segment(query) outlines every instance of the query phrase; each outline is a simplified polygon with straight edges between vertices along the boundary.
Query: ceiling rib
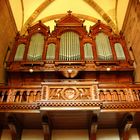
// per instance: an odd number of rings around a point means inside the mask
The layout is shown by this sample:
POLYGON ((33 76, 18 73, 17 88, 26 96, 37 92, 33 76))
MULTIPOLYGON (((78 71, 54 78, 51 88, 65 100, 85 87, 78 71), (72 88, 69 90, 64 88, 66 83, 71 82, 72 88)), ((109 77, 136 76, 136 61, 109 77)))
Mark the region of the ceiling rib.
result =
MULTIPOLYGON (((43 23, 53 20, 58 19, 59 19, 67 15, 68 14, 56 14, 54 15, 48 16, 41 19, 39 20, 43 23)), ((95 23, 99 20, 97 18, 86 15, 82 14, 73 13, 73 15, 81 19, 86 19, 84 20, 90 21, 95 23)), ((34 23, 31 25, 37 24, 35 23, 40 22, 38 21, 34 23)))
POLYGON ((116 25, 115 24, 106 12, 94 1, 92 0, 83 0, 89 5, 101 15, 101 16, 112 29, 116 32, 116 25))
POLYGON ((24 22, 24 5, 23 0, 21 0, 22 13, 22 21, 21 30, 23 28, 24 22))
POLYGON ((54 0, 46 0, 35 10, 27 20, 24 25, 21 31, 21 34, 25 34, 25 33, 27 29, 38 16, 45 8, 51 4, 54 0))
POLYGON ((118 32, 118 23, 117 14, 118 4, 118 0, 116 0, 115 5, 115 16, 116 28, 116 32, 118 32))

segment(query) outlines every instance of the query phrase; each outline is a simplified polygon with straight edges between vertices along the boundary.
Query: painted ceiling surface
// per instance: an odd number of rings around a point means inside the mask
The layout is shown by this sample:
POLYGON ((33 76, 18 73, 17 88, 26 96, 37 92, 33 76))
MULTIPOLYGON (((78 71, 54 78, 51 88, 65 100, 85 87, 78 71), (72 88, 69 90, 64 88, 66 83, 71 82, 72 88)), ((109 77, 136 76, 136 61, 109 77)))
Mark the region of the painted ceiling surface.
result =
POLYGON ((9 0, 11 7, 15 20, 17 27, 20 33, 22 34, 26 33, 26 31, 28 27, 33 25, 39 21, 41 20, 45 25, 49 26, 52 31, 55 25, 54 19, 55 20, 59 19, 62 17, 66 15, 68 10, 72 11, 72 14, 77 16, 81 19, 85 20, 84 24, 87 26, 87 31, 89 27, 93 25, 99 20, 104 23, 110 26, 115 32, 119 32, 121 30, 123 23, 128 4, 129 0, 9 0))

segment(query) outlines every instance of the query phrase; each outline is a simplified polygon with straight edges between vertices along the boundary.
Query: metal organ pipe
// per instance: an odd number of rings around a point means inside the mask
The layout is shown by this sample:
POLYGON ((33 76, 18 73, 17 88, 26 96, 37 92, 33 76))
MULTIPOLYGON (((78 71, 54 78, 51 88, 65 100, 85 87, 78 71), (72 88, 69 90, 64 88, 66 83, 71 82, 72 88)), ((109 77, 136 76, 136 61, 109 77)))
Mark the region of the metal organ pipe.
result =
POLYGON ((79 35, 73 32, 67 32, 63 34, 62 35, 60 41, 60 51, 59 58, 60 60, 69 61, 76 60, 80 60, 80 46, 79 35))

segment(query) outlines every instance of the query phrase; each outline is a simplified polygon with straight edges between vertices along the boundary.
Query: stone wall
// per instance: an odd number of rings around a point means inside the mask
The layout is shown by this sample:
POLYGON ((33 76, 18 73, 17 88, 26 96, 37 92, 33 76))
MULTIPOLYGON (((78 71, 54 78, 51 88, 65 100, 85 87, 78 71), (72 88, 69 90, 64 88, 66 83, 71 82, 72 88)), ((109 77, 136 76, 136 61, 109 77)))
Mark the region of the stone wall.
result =
POLYGON ((129 3, 125 19, 122 30, 124 33, 126 40, 128 46, 131 54, 132 54, 135 61, 135 72, 134 74, 135 78, 135 82, 140 82, 140 1, 138 0, 129 0, 129 3))
POLYGON ((8 47, 9 48, 12 46, 15 36, 17 32, 17 30, 14 20, 10 7, 9 1, 7 0, 0 0, 0 84, 2 84, 6 81, 5 80, 4 63, 6 58, 6 55, 8 51, 8 47))

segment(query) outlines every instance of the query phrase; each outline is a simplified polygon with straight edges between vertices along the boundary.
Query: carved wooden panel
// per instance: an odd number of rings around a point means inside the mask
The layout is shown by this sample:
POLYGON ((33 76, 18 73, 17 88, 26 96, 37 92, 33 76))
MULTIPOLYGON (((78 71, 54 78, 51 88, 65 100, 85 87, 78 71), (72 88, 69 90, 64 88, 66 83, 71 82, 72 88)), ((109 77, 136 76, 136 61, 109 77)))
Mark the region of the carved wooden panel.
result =
POLYGON ((80 87, 80 86, 78 87, 59 87, 53 88, 55 87, 49 87, 49 96, 48 100, 77 100, 90 99, 92 98, 91 91, 90 87, 82 87, 84 86, 80 87))

